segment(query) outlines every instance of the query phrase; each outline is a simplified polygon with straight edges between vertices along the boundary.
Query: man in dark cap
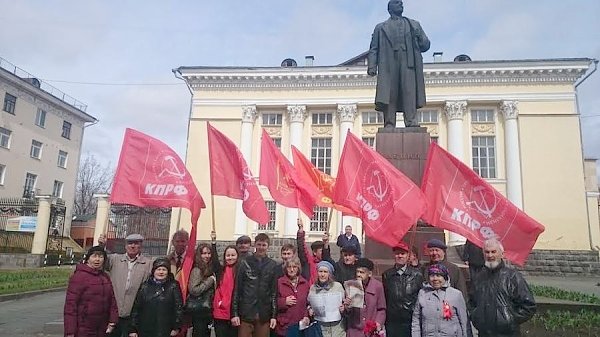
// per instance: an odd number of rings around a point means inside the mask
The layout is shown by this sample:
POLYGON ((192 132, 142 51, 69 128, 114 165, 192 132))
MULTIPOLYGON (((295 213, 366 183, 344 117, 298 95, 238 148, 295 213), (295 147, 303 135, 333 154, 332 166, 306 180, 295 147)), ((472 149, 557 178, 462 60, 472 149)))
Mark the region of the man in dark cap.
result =
POLYGON ((362 308, 350 308, 347 317, 347 337, 364 337, 365 335, 363 330, 367 321, 374 321, 379 329, 383 329, 386 319, 386 302, 382 283, 373 277, 374 262, 366 258, 359 258, 356 263, 356 278, 362 282, 364 293, 364 304, 362 308))
POLYGON ((236 241, 236 246, 238 250, 239 254, 239 259, 242 259, 247 257, 248 256, 252 255, 251 251, 250 250, 251 246, 251 242, 252 242, 250 237, 246 235, 241 235, 236 241))
POLYGON ((461 291, 466 302, 468 294, 465 277, 457 265, 446 260, 446 253, 447 247, 445 243, 438 239, 430 239, 427 243, 428 253, 429 251, 430 262, 425 264, 422 271, 425 279, 428 279, 427 269, 434 264, 442 264, 448 269, 451 286, 461 291))
POLYGON ((357 253, 357 248, 353 245, 348 245, 343 247, 341 251, 342 256, 342 260, 335 263, 335 275, 334 273, 335 280, 339 282, 343 285, 345 281, 356 278, 356 262, 358 258, 357 253))
POLYGON ((375 103, 375 109, 383 113, 385 128, 395 128, 396 122, 396 112, 401 110, 404 114, 404 120, 406 127, 418 127, 417 109, 424 106, 426 102, 422 53, 430 49, 430 42, 418 21, 403 17, 403 2, 399 0, 391 0, 388 4, 389 19, 377 25, 374 30, 368 54, 368 75, 373 76, 378 75, 377 81, 375 103))
POLYGON ((386 333, 388 337, 411 337, 411 325, 414 306, 423 283, 423 276, 420 270, 414 267, 409 264, 409 255, 410 248, 406 243, 401 242, 393 248, 394 259, 395 263, 393 267, 385 271, 382 275, 382 281, 384 289, 387 306, 386 315, 386 333))

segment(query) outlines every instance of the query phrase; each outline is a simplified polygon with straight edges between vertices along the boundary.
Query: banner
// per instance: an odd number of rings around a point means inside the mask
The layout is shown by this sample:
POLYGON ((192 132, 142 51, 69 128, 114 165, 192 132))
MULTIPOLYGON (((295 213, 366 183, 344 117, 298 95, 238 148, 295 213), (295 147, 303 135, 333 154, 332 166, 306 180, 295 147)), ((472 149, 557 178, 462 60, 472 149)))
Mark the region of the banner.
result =
POLYGON ((515 264, 523 265, 527 258, 538 237, 544 230, 544 226, 525 214, 470 168, 433 142, 430 147, 422 185, 422 189, 427 199, 429 207, 424 219, 433 226, 449 230, 463 236, 481 248, 485 240, 495 238, 502 242, 505 249, 504 256, 515 264))

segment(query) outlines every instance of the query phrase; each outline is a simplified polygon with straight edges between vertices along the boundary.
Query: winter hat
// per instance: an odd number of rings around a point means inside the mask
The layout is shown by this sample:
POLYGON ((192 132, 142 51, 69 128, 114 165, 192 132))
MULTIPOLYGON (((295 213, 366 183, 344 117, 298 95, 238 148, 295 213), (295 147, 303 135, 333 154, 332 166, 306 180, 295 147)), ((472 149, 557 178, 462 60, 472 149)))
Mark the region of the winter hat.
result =
POLYGON ((432 239, 427 242, 427 248, 437 248, 441 249, 445 251, 447 248, 446 244, 442 241, 438 239, 432 239))
POLYGON ((318 270, 322 267, 328 268, 330 275, 334 275, 333 274, 335 270, 334 267, 330 262, 323 260, 317 264, 317 270, 318 270))
POLYGON ((392 250, 395 252, 400 250, 405 252, 409 252, 410 250, 408 245, 404 242, 401 241, 393 247, 392 250))
POLYGON ((449 280, 449 275, 448 270, 444 265, 440 264, 435 264, 428 267, 428 275, 441 275, 445 280, 449 280))
POLYGON ((167 258, 162 257, 157 259, 153 262, 152 271, 152 275, 153 275, 156 269, 160 267, 164 267, 168 270, 170 271, 171 263, 169 259, 167 258))
POLYGON ((84 262, 87 263, 89 259, 89 257, 95 253, 99 253, 103 256, 106 261, 107 257, 107 254, 103 246, 92 246, 87 252, 84 258, 84 262))

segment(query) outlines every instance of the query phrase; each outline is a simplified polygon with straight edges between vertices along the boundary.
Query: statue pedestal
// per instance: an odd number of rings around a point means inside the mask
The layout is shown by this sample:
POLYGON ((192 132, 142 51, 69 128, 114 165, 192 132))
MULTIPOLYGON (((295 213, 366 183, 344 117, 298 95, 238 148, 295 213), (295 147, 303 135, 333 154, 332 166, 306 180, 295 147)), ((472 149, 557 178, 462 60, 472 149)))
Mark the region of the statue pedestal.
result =
MULTIPOLYGON (((391 162, 394 166, 402 172, 418 186, 420 186, 426 162, 430 139, 427 129, 423 127, 410 127, 408 128, 380 128, 376 136, 376 151, 391 162)), ((427 225, 418 225, 415 232, 412 230, 405 235, 403 241, 410 245, 412 240, 413 245, 419 248, 419 258, 424 261, 424 246, 428 240, 435 237, 444 240, 444 231, 427 225)), ((380 269, 389 263, 383 262, 394 258, 390 247, 374 241, 367 237, 365 239, 365 256, 378 262, 379 268, 380 269)), ((379 273, 384 271, 379 269, 379 273)))

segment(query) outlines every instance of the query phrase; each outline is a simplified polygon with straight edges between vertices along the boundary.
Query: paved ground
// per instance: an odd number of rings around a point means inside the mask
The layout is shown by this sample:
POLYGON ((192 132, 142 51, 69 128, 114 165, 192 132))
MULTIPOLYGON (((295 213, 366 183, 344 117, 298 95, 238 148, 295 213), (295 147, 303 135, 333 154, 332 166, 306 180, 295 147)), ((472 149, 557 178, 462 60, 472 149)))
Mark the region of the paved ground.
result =
POLYGON ((65 295, 65 291, 58 291, 56 292, 43 294, 23 299, 0 302, 0 336, 21 337, 34 337, 43 336, 44 326, 46 323, 62 319, 63 310, 65 295))
POLYGON ((600 277, 557 277, 535 276, 527 276, 526 278, 529 283, 539 285, 550 286, 571 291, 575 291, 600 297, 600 277))

